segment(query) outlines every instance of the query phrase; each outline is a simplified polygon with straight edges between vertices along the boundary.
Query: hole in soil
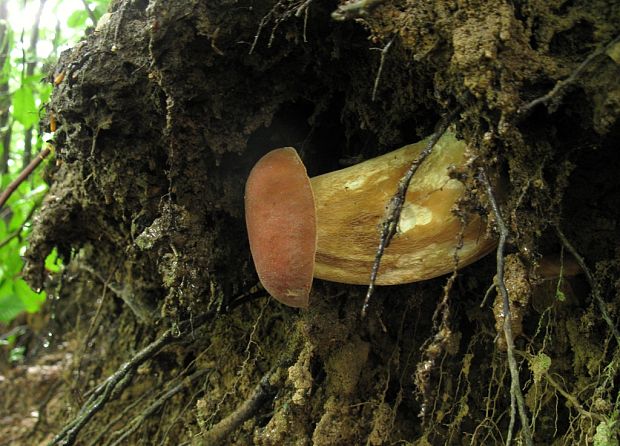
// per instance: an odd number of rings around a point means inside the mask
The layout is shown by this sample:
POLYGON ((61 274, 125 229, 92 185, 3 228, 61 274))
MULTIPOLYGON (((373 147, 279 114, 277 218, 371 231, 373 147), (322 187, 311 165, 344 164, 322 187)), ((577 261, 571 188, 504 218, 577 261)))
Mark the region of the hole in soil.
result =
POLYGON ((310 371, 313 379, 313 383, 318 387, 325 381, 327 375, 325 370, 323 366, 323 362, 317 357, 313 357, 310 364, 310 371))
POLYGON ((300 100, 283 104, 273 117, 271 124, 254 132, 248 140, 248 152, 252 165, 262 156, 269 151, 281 147, 293 147, 297 150, 307 169, 309 176, 315 176, 322 173, 340 168, 338 162, 345 139, 343 130, 340 124, 340 110, 339 101, 333 101, 326 109, 321 111, 317 116, 313 116, 316 111, 316 105, 306 101, 300 100))
POLYGON ((558 56, 563 56, 573 60, 580 61, 590 52, 593 39, 594 26, 589 21, 581 20, 576 23, 569 29, 555 34, 549 44, 549 51, 551 55, 558 56))
POLYGON ((618 221, 620 221, 620 194, 617 187, 617 173, 620 169, 620 155, 617 149, 617 139, 620 135, 620 124, 610 131, 608 136, 597 150, 590 149, 585 142, 572 160, 576 168, 570 175, 569 184, 564 197, 563 215, 562 226, 567 236, 579 248, 581 255, 586 258, 586 263, 605 258, 612 258, 616 249, 616 242, 618 231, 618 221), (583 220, 588 222, 587 228, 582 224, 583 220))

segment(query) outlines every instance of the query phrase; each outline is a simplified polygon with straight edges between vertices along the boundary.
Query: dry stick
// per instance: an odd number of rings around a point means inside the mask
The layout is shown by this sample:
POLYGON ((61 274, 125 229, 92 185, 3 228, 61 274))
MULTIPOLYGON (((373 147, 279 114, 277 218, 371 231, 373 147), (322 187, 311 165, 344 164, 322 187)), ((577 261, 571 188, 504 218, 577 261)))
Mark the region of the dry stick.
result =
POLYGON ((234 430, 251 417, 270 399, 276 394, 277 388, 270 381, 279 369, 289 367, 295 361, 295 356, 299 354, 299 341, 289 346, 289 349, 283 353, 276 363, 261 379, 248 398, 230 414, 221 420, 208 431, 203 434, 200 444, 203 446, 213 446, 222 444, 226 437, 234 430))
POLYGON ((506 241, 509 233, 508 229, 504 222, 498 205, 495 199, 492 187, 484 171, 480 169, 480 178, 485 188, 490 203, 491 209, 495 217, 499 233, 499 239, 496 252, 497 274, 497 285, 503 300, 503 305, 504 319, 503 328, 506 340, 508 363, 511 376, 511 411, 510 415, 511 419, 506 444, 508 445, 511 440, 511 434, 515 416, 514 403, 515 398, 521 422, 524 439, 527 446, 533 446, 533 440, 528 417, 526 412, 524 398, 521 389, 517 364, 515 357, 515 351, 512 330, 509 297, 504 278, 504 253, 506 241))
POLYGON ((98 26, 97 25, 97 18, 94 13, 91 9, 89 5, 87 0, 82 0, 82 2, 84 6, 84 8, 93 24, 94 27, 98 26))
POLYGON ((275 11, 279 3, 275 3, 277 4, 263 17, 259 23, 257 31, 255 35, 248 54, 252 55, 254 51, 258 42, 258 40, 263 29, 271 19, 271 18, 275 13, 275 11))
POLYGON ((375 79, 373 87, 372 96, 371 100, 374 102, 376 99, 376 95, 379 85, 381 76, 384 66, 387 55, 388 52, 396 37, 397 36, 393 36, 387 44, 382 48, 372 48, 381 52, 380 62, 378 70, 375 79))
POLYGON ((600 294, 595 280, 590 270, 587 266, 582 256, 577 251, 567 238, 557 224, 554 228, 555 228, 557 234, 565 248, 571 253, 581 268, 585 275, 592 292, 593 297, 597 304, 603 318, 609 327, 618 345, 620 346, 620 333, 614 322, 612 320, 606 308, 605 302, 600 294))
POLYGON ((79 432, 90 420, 109 400, 118 396, 129 384, 137 368, 160 351, 163 347, 183 340, 185 336, 194 329, 199 327, 217 314, 213 311, 204 314, 199 317, 181 322, 178 326, 169 328, 156 340, 137 353, 132 359, 125 363, 113 374, 95 389, 90 397, 82 407, 73 421, 66 425, 63 429, 47 446, 62 445, 66 446, 73 445, 79 432))
POLYGON ((14 239, 20 236, 25 226, 29 222, 37 208, 38 208, 42 201, 43 200, 38 200, 33 206, 30 210, 28 214, 19 227, 13 232, 4 240, 0 244, 0 249, 7 245, 14 239))
POLYGON ((361 313, 362 318, 366 317, 367 312, 370 300, 374 292, 375 284, 382 257, 385 250, 389 245, 397 230, 400 217, 410 183, 415 173, 421 164, 431 153, 436 143, 445 132, 455 117, 461 110, 460 106, 457 107, 441 119, 437 126, 435 131, 431 136, 425 148, 411 164, 408 170, 399 182, 398 188, 388 204, 387 209, 386 216, 382 224, 380 242, 376 252, 375 259, 372 267, 368 290, 363 305, 361 313))
POLYGON ((5 191, 0 194, 0 209, 1 209, 13 193, 19 186, 32 172, 52 151, 51 145, 47 145, 38 155, 37 157, 30 162, 26 168, 19 174, 17 178, 10 183, 7 187, 5 191))
POLYGON ((620 35, 618 35, 607 44, 598 48, 587 57, 566 79, 558 81, 550 91, 544 95, 535 99, 518 109, 517 115, 525 116, 535 107, 540 104, 546 104, 555 99, 559 99, 565 91, 566 87, 574 83, 582 75, 585 70, 593 61, 597 57, 607 51, 617 43, 620 42, 620 35))

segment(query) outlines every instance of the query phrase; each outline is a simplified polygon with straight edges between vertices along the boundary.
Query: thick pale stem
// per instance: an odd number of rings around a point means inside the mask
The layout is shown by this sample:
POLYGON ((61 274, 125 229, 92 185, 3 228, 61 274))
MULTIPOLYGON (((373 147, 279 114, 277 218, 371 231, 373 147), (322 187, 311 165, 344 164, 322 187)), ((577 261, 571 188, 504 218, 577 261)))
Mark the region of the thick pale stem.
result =
MULTIPOLYGON (((377 280, 378 285, 398 284, 430 279, 447 273, 455 269, 455 253, 459 268, 473 262, 491 251, 496 244, 495 240, 485 238, 485 223, 478 215, 471 215, 465 228, 452 210, 464 192, 463 184, 449 175, 451 169, 463 167, 467 159, 465 143, 447 132, 438 142, 433 151, 417 171, 409 187, 399 226, 400 230, 384 253, 377 280), (462 235, 463 244, 456 253, 462 235)), ((425 140, 348 168, 311 178, 317 213, 317 247, 314 276, 325 280, 355 284, 368 284, 387 204, 394 193, 403 174, 425 145, 425 140)))

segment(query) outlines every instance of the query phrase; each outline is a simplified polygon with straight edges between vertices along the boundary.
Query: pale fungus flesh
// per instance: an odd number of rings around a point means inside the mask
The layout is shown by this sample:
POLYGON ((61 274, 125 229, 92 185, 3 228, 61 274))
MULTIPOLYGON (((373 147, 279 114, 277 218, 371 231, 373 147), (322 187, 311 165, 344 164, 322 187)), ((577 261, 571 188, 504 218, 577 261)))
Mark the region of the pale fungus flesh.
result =
MULTIPOLYGON (((477 215, 469 214, 465 225, 454 211, 457 201, 464 195, 465 188, 462 182, 450 176, 450 171, 462 169, 467 161, 466 144, 447 131, 435 145, 432 152, 421 164, 409 185, 397 232, 382 257, 376 283, 380 285, 392 285, 427 280, 466 266, 490 252, 496 246, 496 240, 486 237, 486 223, 477 215), (462 247, 458 248, 462 234, 462 247)), ((317 247, 314 276, 325 280, 353 284, 368 284, 380 237, 380 228, 386 214, 386 206, 397 189, 399 182, 413 161, 426 146, 426 139, 356 165, 312 178, 311 183, 315 198, 317 217, 317 247)))

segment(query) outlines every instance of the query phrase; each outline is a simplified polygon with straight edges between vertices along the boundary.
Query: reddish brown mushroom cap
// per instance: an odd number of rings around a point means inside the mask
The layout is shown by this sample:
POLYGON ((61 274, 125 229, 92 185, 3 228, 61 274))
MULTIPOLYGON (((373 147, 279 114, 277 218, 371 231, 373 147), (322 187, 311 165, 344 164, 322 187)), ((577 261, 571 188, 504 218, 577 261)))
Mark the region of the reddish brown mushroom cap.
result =
POLYGON ((264 287, 274 298, 287 305, 295 307, 307 307, 313 275, 317 236, 315 203, 311 185, 304 166, 294 148, 283 148, 271 151, 258 161, 250 173, 245 187, 245 216, 251 252, 259 278, 264 287))

